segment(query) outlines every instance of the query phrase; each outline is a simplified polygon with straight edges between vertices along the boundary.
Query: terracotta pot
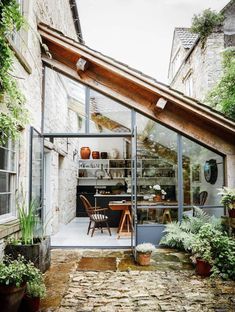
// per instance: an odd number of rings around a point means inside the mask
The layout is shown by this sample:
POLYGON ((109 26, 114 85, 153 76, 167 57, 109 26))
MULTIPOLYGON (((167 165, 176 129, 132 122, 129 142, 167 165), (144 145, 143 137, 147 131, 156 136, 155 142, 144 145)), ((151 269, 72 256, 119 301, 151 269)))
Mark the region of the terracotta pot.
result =
POLYGON ((162 200, 161 195, 155 195, 157 196, 153 197, 153 200, 156 202, 161 202, 162 200))
POLYGON ((107 159, 108 157, 108 153, 106 152, 101 152, 101 159, 107 159))
POLYGON ((196 261, 196 273, 201 276, 207 277, 210 276, 211 272, 211 268, 212 268, 210 264, 207 262, 199 258, 197 258, 196 261))
POLYGON ((95 159, 99 159, 100 157, 100 153, 97 151, 93 151, 92 154, 92 158, 95 159))
POLYGON ((82 147, 80 150, 81 158, 84 159, 89 159, 90 157, 91 151, 89 147, 82 147))
POLYGON ((38 312, 40 307, 40 299, 39 297, 33 298, 26 295, 24 295, 23 299, 22 299, 19 312, 38 312))
POLYGON ((17 312, 19 308, 22 298, 23 298, 26 286, 26 284, 25 284, 20 287, 8 286, 4 285, 0 285, 0 311, 3 312, 17 312))
POLYGON ((146 266, 150 265, 151 253, 143 253, 137 252, 137 263, 142 266, 146 266))
POLYGON ((235 209, 228 209, 228 213, 230 218, 235 218, 235 209))

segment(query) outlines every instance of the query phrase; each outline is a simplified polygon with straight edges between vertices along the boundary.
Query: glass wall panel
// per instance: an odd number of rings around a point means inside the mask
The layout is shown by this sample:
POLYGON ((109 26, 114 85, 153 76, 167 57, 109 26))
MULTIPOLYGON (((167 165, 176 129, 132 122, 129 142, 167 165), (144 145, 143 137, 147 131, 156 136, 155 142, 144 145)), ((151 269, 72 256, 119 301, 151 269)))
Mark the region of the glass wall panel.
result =
POLYGON ((139 224, 167 223, 178 219, 178 190, 177 175, 178 169, 177 146, 177 135, 176 133, 144 116, 137 113, 137 165, 138 203, 137 215, 139 224))
POLYGON ((85 86, 51 69, 46 67, 45 70, 45 89, 44 112, 44 133, 83 133, 85 130, 85 90, 85 86))
MULTIPOLYGON (((220 206, 220 198, 217 194, 218 192, 218 188, 221 188, 224 184, 224 162, 223 157, 208 149, 188 139, 183 137, 182 139, 183 151, 183 173, 184 205, 213 206, 220 206)), ((211 214, 219 215, 223 213, 223 209, 208 208, 206 211, 211 214)))
POLYGON ((43 139, 36 130, 32 129, 32 164, 31 171, 32 169, 31 176, 31 185, 32 187, 30 196, 37 208, 39 216, 42 217, 42 204, 43 206, 42 197, 42 190, 43 168, 43 139))
POLYGON ((131 110, 128 108, 101 94, 93 90, 90 90, 90 105, 89 109, 90 113, 90 133, 127 133, 131 132, 131 110))

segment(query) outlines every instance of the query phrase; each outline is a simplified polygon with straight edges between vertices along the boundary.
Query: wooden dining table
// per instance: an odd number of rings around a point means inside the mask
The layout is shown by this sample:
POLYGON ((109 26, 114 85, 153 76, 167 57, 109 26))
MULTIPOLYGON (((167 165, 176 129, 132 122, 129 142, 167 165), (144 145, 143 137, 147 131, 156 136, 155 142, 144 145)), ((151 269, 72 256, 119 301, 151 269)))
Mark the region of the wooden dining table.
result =
POLYGON ((124 201, 110 201, 109 203, 109 207, 111 210, 122 211, 117 233, 118 233, 118 238, 119 240, 120 236, 125 235, 130 236, 132 231, 133 231, 132 219, 130 210, 132 205, 131 201, 126 201, 122 200, 124 201))
MULTIPOLYGON (((117 210, 122 211, 117 233, 118 233, 118 240, 122 235, 126 235, 130 236, 132 231, 133 231, 133 226, 131 212, 132 202, 123 200, 121 201, 110 201, 109 204, 109 208, 112 210, 117 210)), ((157 202, 144 200, 140 200, 137 204, 138 208, 162 208, 163 210, 163 222, 172 222, 170 211, 171 208, 176 209, 178 209, 178 203, 175 201, 165 201, 157 202)))

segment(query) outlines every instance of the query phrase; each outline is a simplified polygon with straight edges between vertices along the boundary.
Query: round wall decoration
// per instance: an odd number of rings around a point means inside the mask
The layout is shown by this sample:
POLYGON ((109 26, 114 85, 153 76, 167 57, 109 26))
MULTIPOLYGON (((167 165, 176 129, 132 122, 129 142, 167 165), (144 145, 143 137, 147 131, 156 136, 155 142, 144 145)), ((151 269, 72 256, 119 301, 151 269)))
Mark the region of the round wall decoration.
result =
POLYGON ((218 173, 218 169, 217 164, 215 159, 211 159, 207 161, 206 161, 204 165, 204 175, 205 179, 208 183, 215 184, 216 180, 217 182, 218 173))

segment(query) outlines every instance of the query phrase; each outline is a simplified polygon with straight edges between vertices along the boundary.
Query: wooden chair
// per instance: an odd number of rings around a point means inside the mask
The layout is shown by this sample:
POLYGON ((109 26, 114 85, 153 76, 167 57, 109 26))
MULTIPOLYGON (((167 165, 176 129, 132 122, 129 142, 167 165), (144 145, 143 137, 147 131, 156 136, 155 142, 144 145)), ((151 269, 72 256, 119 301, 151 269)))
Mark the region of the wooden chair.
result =
POLYGON ((199 205, 202 206, 204 205, 206 201, 208 196, 208 192, 207 191, 203 191, 199 193, 199 205))
POLYGON ((105 215, 105 211, 109 210, 107 209, 109 208, 92 207, 90 203, 86 197, 82 195, 80 195, 80 198, 90 219, 87 233, 88 236, 91 229, 92 229, 91 237, 93 237, 94 232, 96 228, 100 228, 101 229, 101 233, 103 233, 103 224, 108 230, 111 237, 111 233, 110 228, 108 222, 108 216, 105 215), (94 224, 92 228, 91 226, 93 221, 94 224))

